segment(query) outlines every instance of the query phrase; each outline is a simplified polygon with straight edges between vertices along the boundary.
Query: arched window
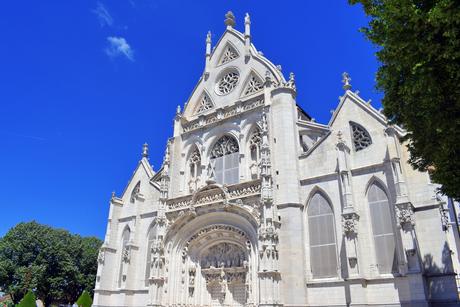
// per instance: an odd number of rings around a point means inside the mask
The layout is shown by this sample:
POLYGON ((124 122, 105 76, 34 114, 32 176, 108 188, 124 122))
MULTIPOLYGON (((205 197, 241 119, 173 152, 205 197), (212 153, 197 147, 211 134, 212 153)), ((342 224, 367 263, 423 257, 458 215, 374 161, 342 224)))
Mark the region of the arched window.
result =
POLYGON ((368 191, 368 200, 370 211, 372 226, 378 269, 380 273, 390 273, 395 270, 396 261, 395 260, 396 251, 395 246, 395 241, 392 221, 392 217, 389 205, 389 201, 387 196, 383 189, 378 184, 372 184, 368 191))
POLYGON ((195 148, 190 157, 188 162, 189 170, 189 186, 190 192, 191 192, 195 191, 198 187, 201 174, 201 156, 199 152, 198 148, 195 148))
POLYGON ((321 194, 318 193, 313 196, 307 209, 310 247, 310 261, 313 278, 325 278, 337 276, 337 252, 335 228, 333 211, 329 203, 321 194))
POLYGON ((233 184, 239 182, 239 147, 237 141, 233 137, 229 136, 222 136, 216 143, 211 151, 211 164, 214 172, 215 182, 222 184, 233 184))
POLYGON ((140 193, 140 180, 136 185, 132 191, 130 198, 130 202, 133 203, 134 203, 137 197, 140 193))
POLYGON ((249 138, 250 158, 250 166, 251 178, 253 179, 257 179, 259 175, 259 171, 260 151, 260 146, 262 142, 262 139, 261 134, 259 129, 255 129, 251 135, 250 140, 249 138))
POLYGON ((145 286, 149 286, 149 280, 151 268, 152 254, 152 247, 155 241, 156 235, 156 227, 155 225, 150 228, 148 235, 147 253, 146 262, 145 284, 145 286))
POLYGON ((120 269, 119 280, 119 288, 123 285, 126 280, 127 269, 127 265, 130 261, 130 252, 128 244, 130 237, 130 231, 129 227, 126 227, 123 232, 122 236, 121 249, 120 269))
POLYGON ((368 134, 367 130, 360 125, 356 123, 352 122, 350 122, 350 127, 351 125, 353 143, 355 151, 359 151, 366 148, 372 144, 372 140, 369 133, 368 134))

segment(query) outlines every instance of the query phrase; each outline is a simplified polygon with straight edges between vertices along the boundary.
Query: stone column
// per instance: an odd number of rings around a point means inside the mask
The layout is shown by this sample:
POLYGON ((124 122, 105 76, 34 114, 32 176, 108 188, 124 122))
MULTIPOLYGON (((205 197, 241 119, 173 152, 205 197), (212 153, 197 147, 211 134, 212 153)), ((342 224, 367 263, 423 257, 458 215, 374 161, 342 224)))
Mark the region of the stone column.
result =
POLYGON ((346 262, 347 272, 341 277, 346 278, 356 277, 360 275, 358 259, 358 230, 359 216, 356 212, 354 206, 352 188, 352 180, 351 171, 349 163, 349 159, 350 149, 342 138, 342 133, 340 130, 337 135, 337 143, 336 145, 339 180, 341 189, 342 209, 342 220, 343 234, 345 238, 346 262))
POLYGON ((415 223, 414 214, 414 208, 409 199, 400 160, 401 154, 400 142, 394 127, 390 126, 385 129, 385 133, 387 140, 388 164, 389 162, 394 181, 396 196, 395 210, 397 225, 399 232, 399 237, 397 234, 396 239, 400 238, 400 248, 396 247, 398 258, 398 270, 401 275, 406 275, 408 271, 416 272, 420 272, 420 264, 418 255, 417 240, 414 227, 415 223))

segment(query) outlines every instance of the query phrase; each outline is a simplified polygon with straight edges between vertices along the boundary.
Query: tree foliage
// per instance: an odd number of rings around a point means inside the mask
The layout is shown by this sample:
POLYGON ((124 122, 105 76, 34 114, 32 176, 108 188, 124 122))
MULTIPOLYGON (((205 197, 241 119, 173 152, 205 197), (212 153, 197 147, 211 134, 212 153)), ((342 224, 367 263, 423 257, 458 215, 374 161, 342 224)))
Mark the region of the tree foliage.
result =
POLYGON ((368 39, 379 47, 377 55, 381 65, 377 73, 377 87, 384 92, 383 104, 385 114, 393 123, 401 125, 409 132, 407 136, 411 165, 420 171, 430 170, 433 181, 442 184, 441 192, 460 200, 460 36, 460 1, 456 0, 349 0, 351 4, 361 3, 370 20, 367 28, 362 29, 368 39))
POLYGON ((85 289, 78 299, 76 303, 78 307, 91 307, 92 303, 93 303, 90 295, 85 289))
POLYGON ((67 231, 53 228, 33 222, 21 223, 12 228, 0 241, 0 289, 11 295, 13 302, 17 303, 20 298, 30 289, 34 289, 35 294, 48 306, 52 303, 74 303, 84 289, 91 293, 94 286, 97 267, 97 259, 98 251, 102 243, 99 239, 91 237, 85 238, 71 234, 67 231))
POLYGON ((17 306, 18 307, 36 307, 36 298, 33 292, 29 290, 25 295, 17 306))

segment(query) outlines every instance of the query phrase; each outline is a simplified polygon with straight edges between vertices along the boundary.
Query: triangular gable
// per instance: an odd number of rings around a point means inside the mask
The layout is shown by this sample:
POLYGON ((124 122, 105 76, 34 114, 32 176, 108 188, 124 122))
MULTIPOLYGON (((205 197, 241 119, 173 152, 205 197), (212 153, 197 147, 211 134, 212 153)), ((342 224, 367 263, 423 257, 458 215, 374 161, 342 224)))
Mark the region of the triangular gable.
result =
MULTIPOLYGON (((349 100, 357 105, 364 110, 384 126, 388 125, 386 117, 369 103, 367 103, 360 97, 356 94, 349 90, 348 89, 342 97, 338 106, 334 112, 328 124, 329 127, 332 127, 346 100, 349 98, 349 100)), ((399 126, 395 125, 394 127, 400 137, 404 136, 407 132, 399 126)))
POLYGON ((265 80, 259 76, 265 76, 267 72, 271 75, 273 82, 278 83, 285 82, 285 78, 277 67, 256 50, 252 42, 248 49, 245 44, 245 38, 243 34, 233 28, 229 28, 224 33, 213 49, 209 57, 206 73, 201 76, 199 80, 186 103, 182 116, 186 121, 200 114, 196 111, 200 108, 202 93, 206 92, 212 103, 214 108, 223 108, 238 101, 243 93, 243 89, 247 84, 242 81, 247 79, 251 72, 255 72, 260 79, 265 80), (217 83, 231 72, 238 74, 238 83, 229 91, 221 92, 217 83))
POLYGON ((122 193, 120 198, 124 198, 125 194, 129 189, 131 185, 136 184, 140 180, 137 180, 137 178, 142 176, 143 175, 138 173, 142 171, 149 181, 155 176, 155 173, 147 159, 147 158, 143 157, 139 162, 130 179, 129 179, 128 183, 122 193))

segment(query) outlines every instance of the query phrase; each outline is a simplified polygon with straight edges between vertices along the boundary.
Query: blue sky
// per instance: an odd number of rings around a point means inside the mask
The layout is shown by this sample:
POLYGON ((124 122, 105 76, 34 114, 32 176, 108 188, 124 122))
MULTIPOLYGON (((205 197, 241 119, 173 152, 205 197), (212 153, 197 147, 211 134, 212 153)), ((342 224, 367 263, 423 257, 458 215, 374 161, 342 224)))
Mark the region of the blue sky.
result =
POLYGON ((150 145, 151 163, 156 170, 160 166, 167 138, 172 134, 172 121, 177 105, 186 101, 203 70, 206 32, 210 30, 215 44, 224 30, 224 14, 231 9, 236 16, 236 28, 242 31, 245 11, 251 15, 253 43, 273 62, 281 65, 286 77, 291 71, 295 72, 298 92, 297 102, 320 123, 327 123, 342 93, 341 72, 350 72, 354 89, 359 89, 364 99, 372 99, 373 105, 379 107, 380 94, 374 89, 375 73, 378 67, 373 47, 357 29, 367 24, 360 6, 349 6, 346 0, 312 1, 236 1, 104 0, 98 1, 80 0, 50 1, 6 1, 0 11, 1 46, 0 51, 0 167, 1 214, 0 237, 18 222, 34 220, 86 236, 91 235, 103 238, 107 219, 109 198, 112 191, 122 192, 140 157, 142 144, 147 141, 150 145))

